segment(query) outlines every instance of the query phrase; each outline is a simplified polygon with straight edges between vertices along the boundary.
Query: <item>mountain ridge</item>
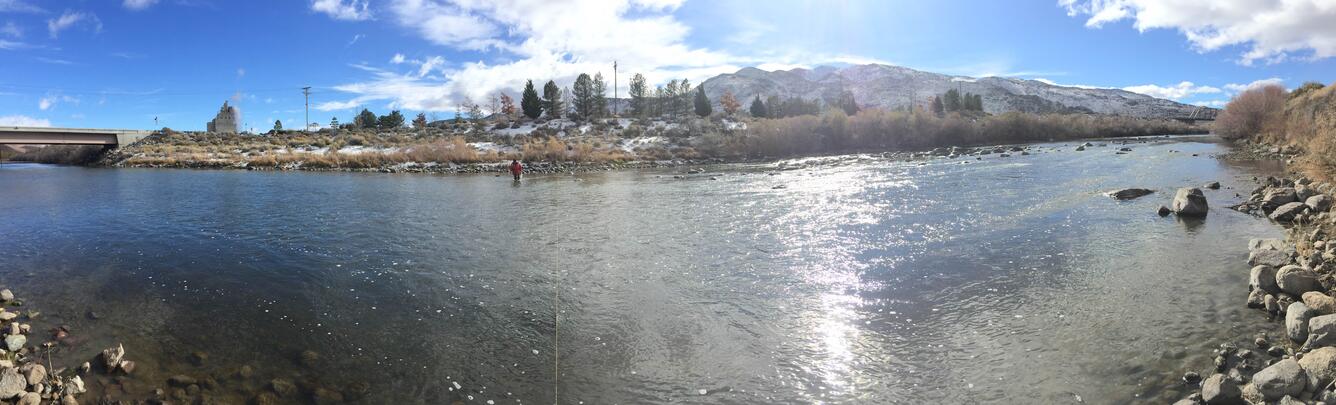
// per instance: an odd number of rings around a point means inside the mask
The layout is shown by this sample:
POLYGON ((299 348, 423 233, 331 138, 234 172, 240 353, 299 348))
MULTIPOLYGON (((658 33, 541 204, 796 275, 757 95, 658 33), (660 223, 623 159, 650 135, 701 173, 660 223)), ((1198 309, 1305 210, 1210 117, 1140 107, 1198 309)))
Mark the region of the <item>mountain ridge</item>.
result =
POLYGON ((843 90, 851 91, 859 106, 901 110, 912 104, 926 108, 934 97, 952 89, 982 95, 984 111, 995 114, 1015 111, 1034 113, 1078 112, 1152 118, 1213 118, 1219 109, 1186 104, 1119 89, 1064 86, 1036 80, 988 76, 980 78, 934 73, 899 66, 880 64, 865 64, 842 67, 824 66, 768 71, 753 67, 744 67, 736 72, 717 75, 701 83, 710 99, 716 102, 727 90, 746 106, 756 96, 764 98, 774 95, 784 98, 795 97, 820 100, 832 106, 843 90))

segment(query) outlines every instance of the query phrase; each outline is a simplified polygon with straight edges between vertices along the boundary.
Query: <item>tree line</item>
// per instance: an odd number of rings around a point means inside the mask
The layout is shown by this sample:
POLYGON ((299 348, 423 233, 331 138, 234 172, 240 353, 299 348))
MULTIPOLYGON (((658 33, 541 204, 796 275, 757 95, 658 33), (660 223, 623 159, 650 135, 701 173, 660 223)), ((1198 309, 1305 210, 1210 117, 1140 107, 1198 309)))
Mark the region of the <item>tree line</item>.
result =
POLYGON ((930 104, 930 111, 938 115, 950 112, 966 112, 970 111, 983 112, 982 96, 978 94, 972 94, 967 92, 962 96, 958 90, 952 89, 939 96, 934 96, 930 104))

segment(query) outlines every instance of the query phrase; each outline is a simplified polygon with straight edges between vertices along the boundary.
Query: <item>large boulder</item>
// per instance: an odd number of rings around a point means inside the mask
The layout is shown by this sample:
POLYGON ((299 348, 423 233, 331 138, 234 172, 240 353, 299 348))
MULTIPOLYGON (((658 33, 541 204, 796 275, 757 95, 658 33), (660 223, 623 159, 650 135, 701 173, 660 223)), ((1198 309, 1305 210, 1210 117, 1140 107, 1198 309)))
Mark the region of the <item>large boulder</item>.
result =
POLYGON ((1271 211, 1269 218, 1278 222, 1289 222, 1293 221, 1295 217, 1303 213, 1309 207, 1304 203, 1296 202, 1292 202, 1280 206, 1271 211))
POLYGON ((1309 321, 1309 337, 1302 347, 1310 349, 1331 346, 1336 343, 1336 314, 1311 317, 1309 321))
POLYGON ((5 368, 0 373, 0 399, 11 399, 23 394, 27 385, 27 381, 25 377, 21 375, 17 369, 13 368, 5 368))
POLYGON ((1207 378, 1202 384, 1202 399, 1206 404, 1215 405, 1243 405, 1245 402, 1242 397, 1242 393, 1240 389, 1234 381, 1223 374, 1217 373, 1207 378))
POLYGON ((1108 194, 1112 197, 1119 200, 1128 200, 1138 198, 1153 193, 1153 190, 1138 188, 1128 188, 1126 189, 1122 189, 1109 192, 1108 194))
POLYGON ((1259 265, 1253 267, 1250 272, 1249 284, 1252 289, 1259 289, 1266 293, 1275 294, 1281 291, 1277 283, 1276 276, 1277 272, 1276 268, 1268 265, 1259 265))
POLYGON ((1310 187, 1306 185, 1301 184, 1294 187, 1296 199, 1297 201, 1302 202, 1315 195, 1317 195, 1317 191, 1310 187))
POLYGON ((1248 264, 1254 266, 1263 265, 1278 268, 1290 263, 1291 259, 1291 253, 1279 250, 1262 249, 1252 250, 1249 255, 1248 264))
POLYGON ((1308 382, 1306 374, 1297 361, 1291 358, 1279 361, 1253 375, 1251 384, 1268 401, 1278 400, 1287 395, 1298 396, 1304 392, 1308 382))
POLYGON ((1179 188, 1172 202, 1171 208, 1177 215, 1191 217, 1203 217, 1207 215, 1208 211, 1208 206, 1206 198, 1200 189, 1196 188, 1179 188))
POLYGON ((1308 338, 1308 321, 1313 315, 1312 311, 1302 302, 1294 302, 1289 305, 1286 310, 1285 324, 1287 337, 1295 342, 1302 343, 1308 338))
POLYGON ((1305 373, 1308 378, 1310 387, 1324 387, 1332 382, 1336 377, 1336 347, 1323 347, 1311 351, 1305 354, 1298 362, 1300 366, 1304 369, 1305 373))
POLYGON ((1286 187, 1276 188, 1267 191, 1262 200, 1262 207, 1265 212, 1269 212, 1285 204, 1299 201, 1295 189, 1286 187))
POLYGON ((1320 194, 1309 197, 1305 200, 1305 204, 1314 212, 1319 213, 1328 211, 1331 207, 1333 202, 1333 198, 1325 194, 1320 194))
POLYGON ((1302 294, 1301 298, 1304 304, 1312 311, 1314 316, 1336 314, 1336 299, 1322 292, 1316 291, 1311 291, 1302 294))
POLYGON ((1303 267, 1295 265, 1288 265, 1279 269, 1276 275, 1278 287, 1285 293, 1295 296, 1301 296, 1306 292, 1319 290, 1320 286, 1317 275, 1311 271, 1303 267))

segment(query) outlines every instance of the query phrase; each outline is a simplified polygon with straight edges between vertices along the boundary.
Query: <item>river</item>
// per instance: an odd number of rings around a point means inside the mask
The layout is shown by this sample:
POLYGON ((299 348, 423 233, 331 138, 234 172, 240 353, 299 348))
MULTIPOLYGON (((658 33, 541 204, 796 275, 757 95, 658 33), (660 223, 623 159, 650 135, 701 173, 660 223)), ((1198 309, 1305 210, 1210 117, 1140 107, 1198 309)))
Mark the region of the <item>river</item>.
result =
MULTIPOLYGON (((89 384, 94 395, 148 397, 173 374, 215 379, 201 395, 231 404, 250 400, 276 377, 297 381, 301 392, 322 388, 355 403, 575 404, 910 403, 1165 403, 1192 392, 1176 380, 1186 371, 1211 368, 1210 347, 1275 327, 1246 306, 1246 239, 1281 236, 1279 226, 1226 208, 1274 168, 1216 160, 1227 147, 1206 136, 1131 142, 1132 153, 1115 154, 1115 144, 1077 152, 1074 143, 1038 144, 1025 156, 899 161, 863 155, 709 166, 706 173, 674 178, 686 169, 636 170, 574 175, 530 176, 521 185, 493 175, 436 175, 109 169, 20 164, 0 164, 0 282, 41 312, 33 336, 62 323, 72 330, 54 360, 72 367, 119 341, 140 367, 128 378, 95 377, 89 384), (1225 188, 1205 191, 1212 210, 1203 222, 1156 216, 1178 187, 1198 185, 1219 180, 1225 188), (1157 190, 1135 201, 1114 201, 1102 192, 1132 186, 1157 190), (249 378, 235 376, 243 364, 255 371, 249 378), (301 360, 303 350, 320 358, 301 360)), ((309 393, 283 396, 282 403, 306 403, 309 393)))

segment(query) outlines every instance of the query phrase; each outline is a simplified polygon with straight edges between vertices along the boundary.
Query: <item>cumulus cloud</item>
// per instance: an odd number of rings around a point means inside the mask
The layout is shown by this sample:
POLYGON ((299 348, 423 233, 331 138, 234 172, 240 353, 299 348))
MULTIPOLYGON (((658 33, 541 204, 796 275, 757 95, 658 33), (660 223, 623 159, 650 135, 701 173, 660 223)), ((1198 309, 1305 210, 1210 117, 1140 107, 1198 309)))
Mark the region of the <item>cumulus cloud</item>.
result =
POLYGON ((1131 19, 1135 28, 1143 32, 1152 29, 1174 29, 1182 33, 1191 44, 1201 52, 1213 51, 1230 46, 1243 46, 1248 49, 1239 56, 1238 63, 1250 65, 1257 61, 1275 63, 1297 56, 1303 58, 1318 59, 1336 56, 1336 3, 1316 0, 1241 0, 1204 2, 1193 0, 1059 0, 1059 5, 1065 7, 1069 16, 1088 16, 1085 26, 1094 28, 1125 19, 1131 19))
POLYGON ((1161 86, 1152 84, 1124 87, 1123 90, 1159 98, 1174 100, 1180 100, 1194 95, 1203 94, 1211 94, 1222 93, 1221 89, 1215 87, 1203 85, 1199 86, 1189 81, 1184 81, 1175 85, 1165 86, 1161 86))
POLYGON ((335 87, 355 95, 352 99, 321 105, 323 109, 347 108, 371 101, 385 101, 400 108, 427 110, 450 110, 458 100, 481 100, 497 91, 517 92, 527 78, 542 82, 552 78, 564 86, 580 73, 602 72, 611 77, 611 63, 617 60, 626 79, 635 71, 644 74, 651 83, 665 82, 671 78, 687 78, 697 82, 713 75, 734 71, 757 60, 685 44, 690 29, 670 14, 681 5, 681 0, 579 0, 560 2, 541 0, 503 0, 487 2, 468 0, 390 0, 385 7, 395 24, 432 43, 458 50, 494 52, 499 56, 483 61, 446 64, 418 63, 413 70, 397 71, 375 68, 369 80, 335 87), (428 74, 434 69, 442 73, 440 80, 428 74), (398 91, 380 91, 381 86, 398 91))
POLYGON ((103 27, 102 23, 96 15, 91 13, 67 11, 58 18, 48 20, 48 28, 51 39, 57 38, 60 32, 79 24, 87 25, 92 28, 94 32, 100 32, 103 27))
POLYGON ((310 7, 312 11, 323 13, 328 15, 332 18, 341 20, 358 21, 370 19, 371 17, 368 0, 313 0, 310 7))
POLYGON ((41 119, 20 115, 10 115, 8 116, 0 116, 0 126, 40 127, 51 127, 52 125, 48 119, 41 119))
POLYGON ((397 53, 391 58, 390 63, 395 64, 400 64, 405 63, 406 59, 405 55, 404 55, 400 53, 397 53))
POLYGON ((155 4, 159 0, 123 0, 123 6, 128 9, 135 10, 142 10, 147 8, 155 4))
POLYGON ((1247 90, 1272 85, 1284 86, 1284 79, 1276 77, 1253 81, 1253 82, 1245 84, 1230 83, 1223 86, 1226 91, 1230 93, 1238 93, 1247 90))

